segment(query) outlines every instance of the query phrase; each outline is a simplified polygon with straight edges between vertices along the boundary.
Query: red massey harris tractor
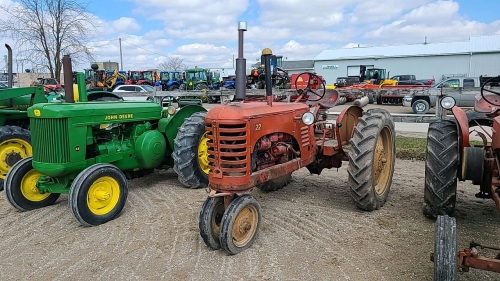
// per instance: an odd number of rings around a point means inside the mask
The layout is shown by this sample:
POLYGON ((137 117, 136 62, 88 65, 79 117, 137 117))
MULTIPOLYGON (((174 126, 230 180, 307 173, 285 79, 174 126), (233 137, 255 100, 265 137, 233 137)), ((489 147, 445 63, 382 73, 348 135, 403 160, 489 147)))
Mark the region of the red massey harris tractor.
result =
MULTIPOLYGON (((179 132, 199 137, 189 142, 175 142, 175 157, 190 159, 191 163, 176 162, 174 169, 179 175, 179 181, 190 187, 208 186, 209 194, 201 209, 199 217, 199 228, 202 239, 210 249, 223 249, 230 254, 237 254, 252 245, 258 233, 261 222, 261 208, 259 202, 248 191, 256 187, 265 192, 275 191, 287 185, 291 180, 293 172, 305 166, 312 174, 320 174, 323 169, 341 167, 343 161, 349 161, 348 180, 352 197, 359 208, 368 211, 380 208, 387 199, 392 181, 395 161, 395 139, 394 124, 389 113, 381 109, 375 109, 364 112, 360 107, 352 106, 342 111, 336 121, 327 120, 326 110, 333 106, 338 95, 337 91, 331 91, 327 98, 324 84, 313 91, 310 84, 299 91, 302 96, 310 95, 308 103, 272 103, 272 87, 266 87, 266 102, 242 102, 245 98, 245 63, 241 38, 236 71, 236 102, 212 108, 200 122, 186 122, 179 128, 179 132), (207 148, 206 161, 191 156, 203 154, 202 146, 207 148), (208 170, 208 178, 204 178, 201 166, 208 170), (350 151, 343 150, 346 145, 351 145, 350 151)), ((264 49, 266 73, 270 73, 270 62, 271 50, 264 49)), ((307 81, 322 80, 311 72, 307 81)), ((268 75, 266 84, 271 85, 268 75)))
POLYGON ((460 108, 455 106, 455 100, 448 96, 442 96, 438 104, 444 109, 451 109, 455 118, 444 117, 437 121, 429 124, 425 168, 424 215, 436 220, 435 249, 431 259, 434 263, 434 280, 456 280, 457 268, 467 272, 471 267, 486 270, 500 272, 500 253, 494 259, 478 256, 478 249, 483 248, 499 249, 472 243, 468 249, 457 252, 456 223, 455 218, 451 217, 455 209, 457 194, 457 180, 463 181, 470 180, 474 184, 479 186, 479 192, 474 196, 485 199, 492 199, 500 212, 500 88, 494 88, 499 86, 500 76, 487 78, 481 77, 481 90, 476 99, 474 111, 466 112, 460 108), (472 145, 470 141, 470 133, 477 133, 482 140, 482 145, 472 145))

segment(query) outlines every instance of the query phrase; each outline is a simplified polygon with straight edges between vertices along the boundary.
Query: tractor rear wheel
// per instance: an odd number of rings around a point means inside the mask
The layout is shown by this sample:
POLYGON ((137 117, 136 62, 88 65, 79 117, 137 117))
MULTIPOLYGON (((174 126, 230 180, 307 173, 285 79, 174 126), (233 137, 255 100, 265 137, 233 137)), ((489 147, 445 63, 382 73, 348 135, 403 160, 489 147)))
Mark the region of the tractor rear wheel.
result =
POLYGON ((220 248, 220 228, 223 215, 225 210, 224 205, 224 197, 207 197, 203 205, 199 215, 199 226, 200 234, 203 240, 208 247, 213 250, 216 250, 220 248))
POLYGON ((348 181, 350 186, 351 196, 359 209, 370 211, 377 209, 384 205, 389 193, 395 166, 395 137, 394 124, 389 113, 385 110, 381 109, 370 109, 359 120, 359 122, 354 129, 354 135, 350 141, 351 149, 348 154, 349 158, 348 175, 348 181))
POLYGON ((291 180, 291 176, 292 172, 282 177, 272 180, 266 182, 256 186, 263 192, 272 192, 280 189, 287 185, 288 185, 291 180))
POLYGON ((105 102, 103 101, 109 102, 107 101, 111 102, 118 101, 123 101, 123 98, 115 97, 106 96, 104 97, 99 97, 95 99, 89 100, 89 102, 105 102))
POLYGON ((102 224, 112 220, 118 216, 125 205, 128 193, 128 182, 123 172, 115 166, 110 164, 94 164, 78 174, 71 186, 69 194, 69 206, 75 217, 82 225, 90 226, 94 226, 102 224))
POLYGON ((21 211, 33 210, 51 205, 59 198, 60 194, 56 193, 40 193, 36 185, 37 182, 42 175, 32 167, 32 157, 29 157, 22 159, 13 165, 6 178, 5 183, 5 191, 7 199, 12 206, 21 211))
POLYGON ((178 175, 178 180, 185 186, 191 188, 197 188, 206 187, 208 184, 208 175, 209 171, 208 160, 208 138, 206 137, 205 120, 206 112, 197 112, 185 119, 184 123, 179 127, 177 135, 174 140, 174 152, 171 154, 174 161, 174 170, 178 175))
POLYGON ((457 237, 456 222, 455 218, 445 215, 443 216, 439 215, 435 225, 435 243, 433 256, 434 268, 434 281, 442 281, 457 280, 457 259, 458 255, 457 250, 457 237))
POLYGON ((450 120, 442 120, 429 124, 427 139, 427 145, 425 167, 425 181, 423 214, 427 217, 434 219, 439 215, 452 215, 455 208, 457 189, 457 176, 459 161, 458 129, 456 123, 450 120))
POLYGON ((169 86, 167 90, 169 91, 173 91, 180 88, 179 87, 177 84, 175 84, 170 86, 169 86))
POLYGON ((245 194, 234 199, 225 211, 221 221, 220 230, 220 243, 222 248, 228 253, 232 255, 239 253, 252 245, 258 234, 261 218, 260 205, 256 199, 251 194, 245 194))
POLYGON ((198 83, 195 88, 195 90, 206 91, 208 88, 208 86, 204 83, 198 83))
POLYGON ((1 126, 0 129, 0 191, 4 190, 4 182, 8 172, 15 163, 24 158, 32 156, 32 148, 31 143, 30 132, 27 130, 17 126, 1 126))

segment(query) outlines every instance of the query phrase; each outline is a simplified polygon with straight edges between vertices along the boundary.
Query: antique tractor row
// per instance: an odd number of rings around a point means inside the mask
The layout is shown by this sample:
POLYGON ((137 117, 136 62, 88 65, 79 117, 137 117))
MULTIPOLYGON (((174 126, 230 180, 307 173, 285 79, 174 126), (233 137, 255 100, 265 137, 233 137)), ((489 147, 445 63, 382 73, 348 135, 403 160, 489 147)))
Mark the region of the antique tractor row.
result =
POLYGON ((500 77, 483 78, 480 94, 476 97, 474 111, 466 112, 460 108, 455 106, 455 100, 450 96, 441 96, 438 110, 442 110, 444 116, 438 121, 429 124, 425 169, 424 215, 433 219, 437 218, 435 238, 435 249, 431 258, 434 262, 434 280, 438 281, 447 280, 456 280, 457 268, 468 271, 470 267, 492 271, 500 272, 500 254, 494 259, 482 257, 478 254, 478 249, 483 248, 500 249, 472 243, 468 249, 457 252, 456 229, 456 221, 452 216, 454 212, 457 198, 457 181, 470 181, 475 185, 479 185, 479 192, 474 196, 485 199, 492 199, 500 212, 500 141, 500 91, 491 86, 500 83, 500 77), (479 135, 482 140, 482 144, 471 144, 470 137, 472 133, 479 135), (451 110, 455 118, 445 118, 446 111, 441 109, 451 110))
MULTIPOLYGON (((172 167, 176 158, 181 181, 190 181, 189 164, 195 162, 186 159, 182 149, 178 150, 179 156, 174 153, 174 141, 181 143, 192 137, 177 129, 185 122, 187 126, 198 118, 203 117, 206 111, 202 106, 190 105, 179 108, 169 107, 165 110, 157 103, 147 101, 143 102, 88 102, 84 74, 76 73, 77 78, 80 102, 74 102, 72 86, 65 89, 66 102, 45 102, 35 103, 26 110, 30 120, 30 127, 32 151, 15 163, 7 174, 4 186, 8 202, 19 210, 31 210, 47 206, 55 202, 61 194, 69 194, 69 206, 77 220, 84 225, 99 225, 115 218, 121 211, 125 204, 128 192, 127 178, 144 176, 155 169, 172 167)), ((64 73, 71 73, 71 62, 69 56, 64 56, 64 73)))
MULTIPOLYGON (((31 139, 29 130, 30 120, 27 113, 27 108, 33 104, 61 102, 65 99, 64 92, 58 91, 46 91, 42 85, 32 87, 10 88, 0 89, 0 188, 0 192, 4 187, 4 181, 7 173, 16 162, 32 155, 31 139)), ((87 97, 88 101, 116 101, 123 99, 112 92, 98 90, 87 92, 87 97)), ((12 50, 10 46, 6 44, 8 52, 8 64, 9 84, 12 84, 12 50)), ((68 80, 64 81, 73 81, 71 71, 68 80)), ((74 96, 78 101, 78 94, 74 96)), ((67 84, 71 87, 72 82, 67 84)))

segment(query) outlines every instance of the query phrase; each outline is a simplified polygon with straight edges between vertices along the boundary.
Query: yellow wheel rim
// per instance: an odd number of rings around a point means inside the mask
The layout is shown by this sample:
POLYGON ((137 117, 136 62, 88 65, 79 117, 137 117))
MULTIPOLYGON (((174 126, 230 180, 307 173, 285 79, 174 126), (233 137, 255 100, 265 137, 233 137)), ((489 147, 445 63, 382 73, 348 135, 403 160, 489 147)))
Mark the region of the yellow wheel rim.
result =
POLYGON ((118 202, 121 195, 119 183, 113 178, 108 176, 104 176, 95 181, 90 187, 87 194, 87 205, 89 209, 93 214, 98 215, 104 215, 110 212, 114 209, 118 202))
POLYGON ((206 174, 208 174, 210 169, 209 170, 208 151, 208 145, 207 143, 209 139, 210 138, 206 137, 206 132, 202 137, 200 142, 198 146, 198 160, 201 170, 206 174))
POLYGON ((393 150, 394 145, 391 131, 386 127, 382 129, 382 130, 378 136, 376 144, 374 153, 373 172, 373 183, 375 191, 378 195, 382 195, 385 192, 389 185, 389 181, 393 170, 393 160, 395 156, 393 150))
POLYGON ((30 143, 22 139, 16 138, 11 138, 13 139, 6 140, 0 143, 0 178, 5 180, 7 172, 10 170, 11 166, 15 164, 18 161, 22 159, 27 157, 32 156, 32 147, 30 143))
POLYGON ((234 222, 232 231, 232 235, 233 241, 235 246, 239 247, 243 247, 249 243, 252 239, 256 232, 259 218, 258 215, 258 211, 255 206, 249 205, 243 209, 238 214, 234 222))
POLYGON ((50 193, 45 193, 41 194, 36 186, 38 179, 42 176, 42 174, 33 169, 24 175, 21 181, 21 192, 25 199, 26 199, 33 202, 39 202, 44 200, 50 196, 50 193))

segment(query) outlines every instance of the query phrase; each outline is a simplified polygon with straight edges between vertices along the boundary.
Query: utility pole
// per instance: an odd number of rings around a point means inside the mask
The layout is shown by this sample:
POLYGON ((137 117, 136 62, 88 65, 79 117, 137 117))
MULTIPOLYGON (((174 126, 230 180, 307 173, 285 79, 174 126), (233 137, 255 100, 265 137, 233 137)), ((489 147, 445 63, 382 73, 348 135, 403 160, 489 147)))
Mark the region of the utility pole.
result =
POLYGON ((121 42, 121 38, 119 38, 119 42, 120 56, 120 68, 123 72, 123 64, 122 49, 121 42))

